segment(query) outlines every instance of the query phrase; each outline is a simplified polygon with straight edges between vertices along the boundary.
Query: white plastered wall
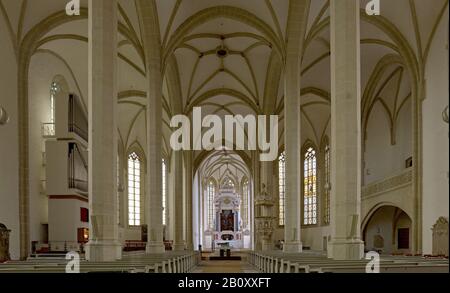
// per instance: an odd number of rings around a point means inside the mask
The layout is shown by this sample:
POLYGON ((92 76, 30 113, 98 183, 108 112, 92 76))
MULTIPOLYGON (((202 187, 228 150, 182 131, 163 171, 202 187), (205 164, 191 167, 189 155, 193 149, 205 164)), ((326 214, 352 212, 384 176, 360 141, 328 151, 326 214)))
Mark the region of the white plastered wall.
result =
MULTIPOLYGON (((29 176, 30 216, 30 241, 43 241, 42 228, 42 224, 48 223, 48 206, 47 191, 41 189, 41 181, 46 179, 45 169, 43 166, 43 158, 42 154, 45 149, 41 128, 42 123, 46 123, 50 122, 50 87, 53 80, 58 75, 64 77, 68 85, 69 93, 81 94, 75 90, 76 86, 69 70, 63 62, 52 55, 45 53, 37 53, 31 60, 29 71, 29 176)), ((58 176, 63 176, 59 173, 57 174, 48 174, 58 181, 65 182, 62 180, 58 180, 58 176)), ((52 156, 51 152, 45 156, 52 156)))
POLYGON ((411 102, 409 99, 400 112, 396 126, 396 143, 392 146, 391 139, 390 126, 388 122, 388 117, 383 108, 381 103, 377 103, 374 107, 370 115, 367 130, 367 137, 365 145, 365 150, 364 157, 365 163, 364 174, 364 184, 369 184, 375 181, 381 180, 405 169, 405 161, 412 155, 411 106, 411 102))
POLYGON ((18 165, 19 156, 18 135, 17 73, 17 67, 16 58, 7 28, 4 21, 4 17, 0 16, 0 56, 0 107, 3 107, 8 113, 10 117, 10 123, 0 127, 0 223, 4 224, 11 230, 10 239, 10 253, 12 259, 18 259, 20 255, 19 216, 18 165))
POLYGON ((448 124, 444 123, 442 116, 442 112, 449 102, 449 92, 448 83, 449 79, 448 62, 448 10, 447 10, 439 26, 433 41, 431 47, 426 68, 426 98, 423 102, 422 124, 423 130, 423 145, 422 149, 423 169, 423 220, 422 218, 423 253, 428 254, 432 252, 432 234, 431 227, 440 216, 449 217, 449 148, 449 131, 448 124))

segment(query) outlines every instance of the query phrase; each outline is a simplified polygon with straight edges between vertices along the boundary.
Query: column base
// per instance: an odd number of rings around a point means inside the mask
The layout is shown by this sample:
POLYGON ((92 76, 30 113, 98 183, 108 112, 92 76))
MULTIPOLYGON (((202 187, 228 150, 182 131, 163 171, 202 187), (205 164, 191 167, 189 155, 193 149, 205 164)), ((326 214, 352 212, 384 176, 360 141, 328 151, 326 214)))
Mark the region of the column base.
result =
POLYGON ((103 262, 120 260, 122 257, 122 245, 117 241, 94 240, 94 241, 91 240, 86 244, 85 249, 86 252, 85 255, 87 261, 98 262, 103 262))
POLYGON ((284 243, 283 248, 283 252, 288 253, 298 253, 302 252, 302 243, 301 241, 298 241, 294 242, 288 242, 284 243))
POLYGON ((187 243, 186 246, 186 250, 190 251, 194 251, 194 247, 192 243, 187 243))
POLYGON ((185 243, 184 242, 180 242, 178 243, 174 243, 173 248, 174 251, 184 251, 186 247, 185 243))
POLYGON ((328 246, 328 257, 337 260, 359 260, 364 258, 364 242, 359 239, 352 239, 348 240, 348 239, 343 240, 339 239, 333 239, 328 246))
POLYGON ((160 254, 165 253, 165 247, 163 242, 147 242, 146 249, 146 253, 149 254, 160 254))

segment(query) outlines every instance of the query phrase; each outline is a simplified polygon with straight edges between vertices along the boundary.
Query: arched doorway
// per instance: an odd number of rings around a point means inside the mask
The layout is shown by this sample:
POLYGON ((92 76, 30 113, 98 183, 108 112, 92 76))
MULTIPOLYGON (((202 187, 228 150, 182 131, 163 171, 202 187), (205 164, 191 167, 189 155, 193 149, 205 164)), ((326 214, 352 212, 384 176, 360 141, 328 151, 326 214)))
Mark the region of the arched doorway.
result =
POLYGON ((411 253, 413 240, 412 237, 412 220, 405 211, 397 207, 389 205, 385 205, 378 208, 370 215, 363 229, 363 239, 365 243, 365 251, 376 251, 382 254, 407 254, 411 253))
POLYGON ((222 150, 212 152, 203 159, 195 173, 193 189, 194 217, 194 243, 195 247, 201 246, 204 251, 210 251, 219 248, 220 245, 227 245, 234 249, 251 249, 253 241, 253 186, 252 177, 248 167, 239 154, 233 151, 222 150))

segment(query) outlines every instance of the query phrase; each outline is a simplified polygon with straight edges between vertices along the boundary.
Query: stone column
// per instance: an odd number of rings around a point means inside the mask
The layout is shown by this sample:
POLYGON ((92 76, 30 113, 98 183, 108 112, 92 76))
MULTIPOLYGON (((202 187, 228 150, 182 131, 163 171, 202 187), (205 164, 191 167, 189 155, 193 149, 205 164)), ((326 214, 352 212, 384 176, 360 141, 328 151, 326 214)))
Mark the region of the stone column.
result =
POLYGON ((186 151, 183 153, 184 157, 186 170, 185 180, 186 210, 186 222, 185 220, 186 228, 186 248, 189 250, 194 250, 193 243, 193 197, 192 191, 193 177, 192 151, 186 151))
POLYGON ((331 94, 332 98, 331 115, 331 216, 332 239, 328 249, 328 256, 335 259, 344 260, 361 259, 363 255, 363 243, 360 238, 361 171, 361 126, 360 53, 360 17, 359 0, 340 0, 331 2, 330 12, 331 16, 331 69, 332 85, 331 94))
POLYGON ((182 151, 174 151, 172 158, 174 162, 173 167, 174 177, 173 175, 174 198, 174 250, 179 251, 185 249, 185 243, 183 237, 183 227, 184 223, 183 214, 183 176, 182 151))
POLYGON ((301 114, 300 100, 301 92, 300 87, 301 65, 301 58, 306 24, 310 1, 302 0, 297 1, 290 1, 287 34, 288 40, 286 48, 285 83, 285 142, 286 164, 285 207, 285 236, 284 251, 293 253, 302 251, 302 247, 300 231, 301 225, 301 214, 300 210, 301 198, 301 185, 300 181, 301 169, 301 158, 300 154, 301 146, 301 114))
POLYGON ((160 32, 158 27, 157 12, 155 1, 141 0, 137 0, 136 3, 142 30, 142 35, 145 51, 145 65, 147 73, 147 117, 147 148, 148 152, 147 165, 147 180, 148 200, 145 207, 146 220, 148 228, 148 240, 146 249, 147 253, 164 253, 162 215, 162 174, 161 170, 162 154, 161 148, 162 146, 162 81, 160 32))
POLYGON ((90 223, 90 238, 86 248, 86 258, 90 261, 113 261, 121 258, 121 247, 118 241, 117 208, 117 130, 116 112, 117 108, 117 37, 118 31, 117 0, 96 0, 89 2, 89 60, 88 64, 89 72, 89 193, 90 223))

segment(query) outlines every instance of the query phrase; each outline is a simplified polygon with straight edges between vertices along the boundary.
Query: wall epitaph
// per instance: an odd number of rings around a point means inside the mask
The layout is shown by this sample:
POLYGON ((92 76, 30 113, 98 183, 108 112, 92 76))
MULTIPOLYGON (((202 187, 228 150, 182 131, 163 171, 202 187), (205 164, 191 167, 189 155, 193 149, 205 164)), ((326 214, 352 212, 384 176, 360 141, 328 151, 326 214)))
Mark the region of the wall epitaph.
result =
POLYGON ((4 224, 0 223, 0 263, 5 262, 10 260, 9 247, 9 235, 11 231, 7 229, 7 228, 4 224))
POLYGON ((448 256, 448 244, 449 246, 448 239, 449 241, 448 234, 448 229, 449 225, 448 223, 448 219, 444 218, 445 217, 440 217, 433 226, 432 231, 433 231, 433 235, 432 250, 433 255, 446 256, 448 256))

